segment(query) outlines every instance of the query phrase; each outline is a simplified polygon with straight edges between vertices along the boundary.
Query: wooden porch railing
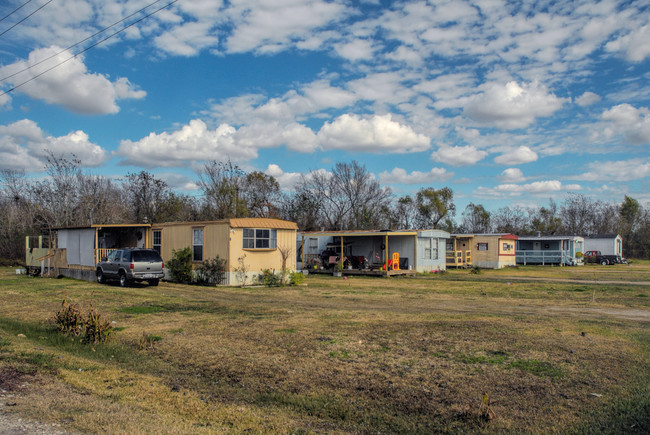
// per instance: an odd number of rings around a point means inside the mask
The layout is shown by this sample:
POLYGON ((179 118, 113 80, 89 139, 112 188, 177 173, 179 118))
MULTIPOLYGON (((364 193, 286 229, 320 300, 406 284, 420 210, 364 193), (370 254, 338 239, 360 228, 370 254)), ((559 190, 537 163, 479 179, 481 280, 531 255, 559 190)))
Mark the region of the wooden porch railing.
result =
POLYGON ((471 251, 469 250, 464 251, 460 250, 455 251, 446 251, 446 265, 449 266, 458 267, 467 266, 471 266, 472 263, 471 258, 471 251))

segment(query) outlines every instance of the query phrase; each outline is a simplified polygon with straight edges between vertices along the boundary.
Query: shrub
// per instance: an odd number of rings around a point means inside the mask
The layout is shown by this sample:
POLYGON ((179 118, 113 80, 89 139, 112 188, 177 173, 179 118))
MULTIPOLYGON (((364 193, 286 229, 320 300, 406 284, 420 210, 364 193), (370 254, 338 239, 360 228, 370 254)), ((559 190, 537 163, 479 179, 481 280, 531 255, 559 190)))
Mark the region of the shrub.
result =
POLYGON ((305 280, 305 276, 303 273, 299 272, 291 272, 289 276, 289 284, 293 286, 302 284, 305 280))
POLYGON ((480 274, 481 272, 481 271, 480 267, 476 266, 474 266, 470 269, 470 273, 475 274, 480 274))
POLYGON ((170 272, 172 281, 179 282, 192 282, 192 252, 190 247, 178 250, 173 250, 173 257, 166 265, 170 272))
POLYGON ((217 256, 216 258, 207 260, 197 267, 195 275, 195 281, 200 284, 218 284, 223 282, 224 278, 226 261, 217 256))
POLYGON ((260 276, 260 280, 262 284, 269 287, 274 286, 278 286, 281 282, 281 278, 274 273, 275 272, 268 269, 264 269, 261 275, 260 276))

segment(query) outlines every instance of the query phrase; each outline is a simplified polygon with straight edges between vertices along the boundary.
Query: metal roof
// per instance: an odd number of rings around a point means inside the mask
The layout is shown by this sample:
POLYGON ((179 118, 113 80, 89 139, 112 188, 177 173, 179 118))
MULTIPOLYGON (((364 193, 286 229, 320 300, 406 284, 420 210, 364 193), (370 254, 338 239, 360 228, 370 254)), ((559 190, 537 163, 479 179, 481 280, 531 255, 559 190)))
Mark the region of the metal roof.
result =
POLYGON ((550 236, 537 236, 531 235, 533 236, 519 236, 519 241, 533 241, 537 240, 542 241, 565 240, 585 239, 581 236, 560 235, 550 236))
POLYGON ((145 227, 151 227, 151 224, 147 223, 140 223, 136 224, 96 224, 84 226, 55 227, 53 230, 62 230, 85 229, 92 229, 99 228, 97 229, 108 228, 122 228, 145 227))
POLYGON ((281 229, 298 230, 297 223, 278 219, 262 218, 232 218, 228 219, 205 221, 194 221, 172 222, 156 223, 153 227, 186 226, 201 226, 215 224, 223 224, 228 225, 232 228, 260 228, 281 229))
POLYGON ((419 232, 416 230, 382 230, 384 231, 376 230, 340 230, 336 231, 322 231, 302 232, 301 234, 305 236, 315 235, 316 236, 340 236, 344 237, 359 236, 396 236, 400 235, 415 236, 419 232))
POLYGON ((232 228, 261 228, 282 229, 297 230, 299 226, 294 222, 278 219, 262 218, 233 218, 228 220, 232 228))

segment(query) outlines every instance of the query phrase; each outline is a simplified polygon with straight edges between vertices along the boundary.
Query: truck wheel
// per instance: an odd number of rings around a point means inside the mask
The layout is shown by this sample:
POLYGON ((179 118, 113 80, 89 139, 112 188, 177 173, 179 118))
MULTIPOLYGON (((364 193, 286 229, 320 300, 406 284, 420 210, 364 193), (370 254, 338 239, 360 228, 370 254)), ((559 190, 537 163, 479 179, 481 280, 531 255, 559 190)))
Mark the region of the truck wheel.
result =
POLYGON ((601 261, 601 265, 603 265, 604 266, 609 264, 608 260, 604 259, 602 260, 601 261))
POLYGON ((148 281, 149 285, 152 286, 158 286, 159 282, 159 279, 152 279, 148 281))
POLYGON ((130 280, 128 280, 125 273, 123 272, 121 273, 120 274, 120 280, 119 278, 120 286, 123 287, 129 287, 130 285, 130 280))
POLYGON ((101 269, 98 269, 96 275, 98 284, 104 284, 106 281, 105 277, 101 269))

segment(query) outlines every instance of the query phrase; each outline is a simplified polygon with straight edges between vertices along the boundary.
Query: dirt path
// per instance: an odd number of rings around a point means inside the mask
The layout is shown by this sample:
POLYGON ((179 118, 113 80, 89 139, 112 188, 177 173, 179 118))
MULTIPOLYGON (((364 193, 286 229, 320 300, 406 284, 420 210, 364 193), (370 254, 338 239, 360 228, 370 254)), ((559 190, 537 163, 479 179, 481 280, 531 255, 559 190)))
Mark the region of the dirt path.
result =
POLYGON ((526 281, 549 282, 585 284, 615 285, 650 286, 650 281, 632 281, 610 280, 589 280, 570 278, 525 277, 511 276, 497 276, 499 277, 489 278, 500 281, 526 281))

